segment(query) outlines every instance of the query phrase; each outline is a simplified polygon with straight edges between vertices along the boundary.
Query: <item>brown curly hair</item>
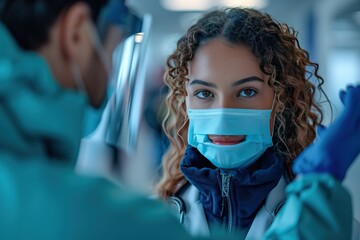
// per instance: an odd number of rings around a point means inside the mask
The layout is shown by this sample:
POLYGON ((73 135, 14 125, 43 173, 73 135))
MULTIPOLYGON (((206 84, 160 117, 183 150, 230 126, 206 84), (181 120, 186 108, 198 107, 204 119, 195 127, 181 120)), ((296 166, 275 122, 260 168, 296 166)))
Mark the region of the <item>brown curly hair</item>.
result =
POLYGON ((318 64, 311 62, 308 53, 300 47, 296 32, 285 24, 280 24, 269 15, 253 9, 239 8, 228 8, 211 11, 198 20, 179 40, 175 52, 169 56, 164 80, 170 91, 166 99, 167 113, 163 122, 163 128, 170 141, 170 146, 163 158, 163 176, 157 187, 158 194, 165 199, 174 194, 186 181, 179 168, 180 163, 184 155, 187 144, 187 128, 188 124, 185 103, 184 99, 186 95, 185 84, 188 79, 188 64, 192 59, 198 47, 216 38, 220 37, 231 43, 242 44, 248 47, 259 60, 261 71, 270 76, 269 85, 273 90, 276 96, 275 113, 275 123, 273 141, 275 150, 285 162, 288 175, 293 179, 292 165, 295 158, 303 149, 313 141, 316 135, 315 127, 323 120, 323 113, 314 99, 316 87, 309 79, 316 78, 318 87, 322 91, 323 80, 318 74, 318 64))

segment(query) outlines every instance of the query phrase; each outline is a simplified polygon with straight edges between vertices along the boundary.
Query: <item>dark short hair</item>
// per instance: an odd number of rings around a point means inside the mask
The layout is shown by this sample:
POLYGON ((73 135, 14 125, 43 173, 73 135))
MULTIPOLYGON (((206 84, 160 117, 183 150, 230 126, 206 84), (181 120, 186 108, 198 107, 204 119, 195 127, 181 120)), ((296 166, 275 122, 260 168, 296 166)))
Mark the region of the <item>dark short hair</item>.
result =
POLYGON ((35 50, 47 43, 48 39, 49 31, 61 13, 65 11, 74 4, 78 2, 83 2, 89 5, 91 12, 93 21, 96 22, 101 9, 107 2, 107 0, 3 0, 3 2, 0 11, 0 20, 7 28, 11 33, 19 46, 26 50, 35 50))

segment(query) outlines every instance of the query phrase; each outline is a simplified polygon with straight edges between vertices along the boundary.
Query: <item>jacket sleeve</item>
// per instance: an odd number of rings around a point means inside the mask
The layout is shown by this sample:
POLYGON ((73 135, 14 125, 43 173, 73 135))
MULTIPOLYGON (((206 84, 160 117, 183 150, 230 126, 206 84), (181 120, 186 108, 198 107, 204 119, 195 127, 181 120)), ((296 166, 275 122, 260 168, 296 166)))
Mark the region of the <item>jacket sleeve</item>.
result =
POLYGON ((278 214, 272 225, 265 234, 264 239, 271 240, 305 239, 309 240, 314 239, 318 240, 321 239, 351 239, 352 231, 352 211, 351 198, 349 194, 341 184, 330 175, 326 174, 307 174, 299 177, 286 188, 287 201, 278 214))

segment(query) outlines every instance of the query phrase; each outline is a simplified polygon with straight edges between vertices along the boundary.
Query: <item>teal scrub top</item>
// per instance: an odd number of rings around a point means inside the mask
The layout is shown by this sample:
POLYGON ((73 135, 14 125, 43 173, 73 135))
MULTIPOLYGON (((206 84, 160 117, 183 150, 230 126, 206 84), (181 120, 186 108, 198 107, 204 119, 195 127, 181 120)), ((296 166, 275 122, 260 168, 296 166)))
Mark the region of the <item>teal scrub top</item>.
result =
POLYGON ((31 240, 68 239, 154 239, 191 239, 183 228, 167 210, 162 203, 151 200, 125 189, 120 189, 105 180, 78 176, 69 168, 60 164, 49 164, 29 159, 13 159, 0 160, 0 239, 27 239, 31 240))
POLYGON ((55 80, 45 60, 35 52, 23 51, 18 47, 5 27, 0 24, 0 214, 0 239, 138 239, 189 239, 184 229, 162 203, 151 200, 125 189, 120 189, 105 180, 79 176, 73 171, 82 132, 83 112, 88 100, 83 94, 62 88, 55 80))

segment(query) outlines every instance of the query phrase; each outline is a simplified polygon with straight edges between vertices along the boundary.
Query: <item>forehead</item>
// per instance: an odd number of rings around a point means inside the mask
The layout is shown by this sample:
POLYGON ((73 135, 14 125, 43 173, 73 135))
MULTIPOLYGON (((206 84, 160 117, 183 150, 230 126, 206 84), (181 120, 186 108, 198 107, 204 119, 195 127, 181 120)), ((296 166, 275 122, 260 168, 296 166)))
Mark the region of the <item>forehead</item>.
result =
POLYGON ((244 77, 255 76, 263 77, 264 73, 260 69, 258 60, 248 47, 244 45, 232 44, 221 38, 217 38, 199 47, 196 51, 193 59, 189 65, 189 78, 192 79, 212 80, 216 81, 220 76, 223 80, 225 79, 238 80, 244 77))

